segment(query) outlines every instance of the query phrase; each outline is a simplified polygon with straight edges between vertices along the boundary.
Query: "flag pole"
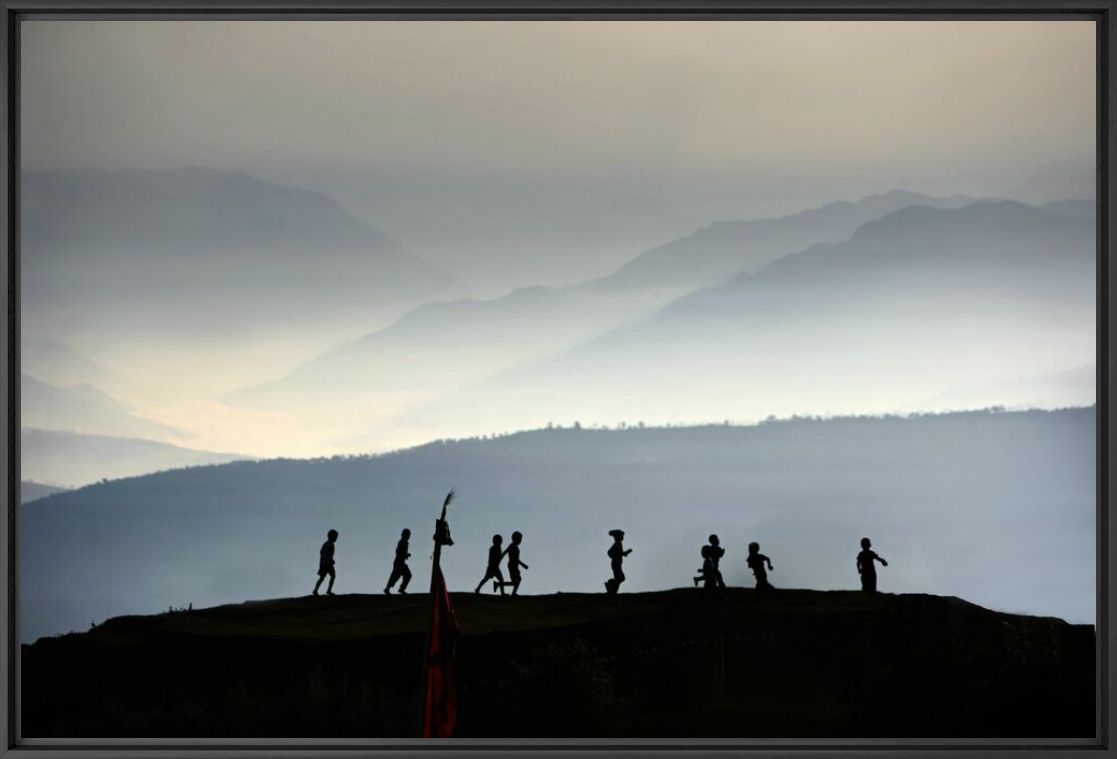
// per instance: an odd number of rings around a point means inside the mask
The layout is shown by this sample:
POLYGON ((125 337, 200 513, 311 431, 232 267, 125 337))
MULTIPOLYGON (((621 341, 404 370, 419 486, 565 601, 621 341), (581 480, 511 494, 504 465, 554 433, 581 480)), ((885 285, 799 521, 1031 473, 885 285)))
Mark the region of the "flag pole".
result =
POLYGON ((444 500, 439 518, 435 521, 434 544, 430 582, 431 603, 429 620, 424 640, 422 678, 420 693, 420 716, 419 735, 425 736, 428 726, 428 701, 430 685, 431 650, 432 633, 436 620, 438 606, 442 600, 441 595, 446 592, 444 577, 440 586, 439 579, 442 578, 440 566, 441 550, 443 545, 454 545, 446 519, 447 509, 456 496, 456 489, 451 489, 444 500))
POLYGON ((451 489, 444 500, 440 517, 436 521, 434 537, 434 550, 432 558, 432 566, 430 590, 434 594, 437 573, 440 572, 440 561, 442 545, 453 545, 446 519, 447 507, 454 499, 456 495, 455 489, 451 489))

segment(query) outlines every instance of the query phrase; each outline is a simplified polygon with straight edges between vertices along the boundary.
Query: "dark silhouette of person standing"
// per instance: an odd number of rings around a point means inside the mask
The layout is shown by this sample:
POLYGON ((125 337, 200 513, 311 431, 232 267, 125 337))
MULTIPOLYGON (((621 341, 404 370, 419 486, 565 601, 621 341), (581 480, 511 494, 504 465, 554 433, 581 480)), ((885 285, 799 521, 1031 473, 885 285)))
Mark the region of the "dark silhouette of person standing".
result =
MULTIPOLYGON (((516 596, 522 580, 520 568, 529 569, 528 565, 520 560, 520 547, 523 537, 521 531, 512 532, 510 544, 503 554, 507 557, 507 564, 509 576, 509 582, 499 582, 500 586, 511 585, 512 589, 511 595, 516 596)), ((498 586, 498 582, 494 580, 494 592, 498 586)))
POLYGON ((386 594, 390 594, 392 588, 396 582, 402 578, 398 593, 406 595, 406 589, 413 575, 405 562, 410 557, 409 546, 410 530, 405 528, 401 533, 401 537, 397 544, 395 551, 395 557, 389 579, 383 591, 386 594))
POLYGON ((484 576, 475 589, 475 593, 480 593, 481 589, 485 582, 491 579, 495 579, 494 586, 494 591, 498 589, 503 596, 504 594, 504 579, 500 569, 500 563, 502 556, 502 536, 497 534, 492 537, 492 545, 489 550, 487 567, 484 576))
POLYGON ((613 577, 604 583, 608 594, 616 594, 620 586, 626 579, 622 569, 623 558, 632 553, 632 549, 623 549, 624 531, 619 529, 609 530, 609 535, 614 538, 614 542, 606 552, 610 559, 613 573, 613 577))
POLYGON ((861 539, 860 544, 863 550, 858 554, 856 562, 861 579, 862 591, 874 595, 877 591, 877 577, 874 561, 879 561, 882 566, 888 566, 887 561, 871 550, 871 541, 867 537, 861 539))
POLYGON ((774 569, 771 561, 766 555, 759 553, 759 543, 753 542, 749 544, 749 551, 747 562, 756 579, 756 589, 764 591, 773 589, 767 578, 767 573, 765 569, 765 563, 769 571, 774 569))
POLYGON ((330 579, 327 588, 326 595, 334 595, 332 588, 336 578, 334 557, 335 553, 335 545, 339 535, 338 530, 332 529, 328 531, 327 538, 320 550, 320 558, 318 572, 319 576, 313 591, 313 595, 319 595, 319 587, 327 575, 330 579))
POLYGON ((726 588, 719 566, 720 559, 724 556, 725 550, 720 547, 720 541, 716 533, 709 536, 709 552, 710 569, 706 579, 706 589, 722 589, 726 588))

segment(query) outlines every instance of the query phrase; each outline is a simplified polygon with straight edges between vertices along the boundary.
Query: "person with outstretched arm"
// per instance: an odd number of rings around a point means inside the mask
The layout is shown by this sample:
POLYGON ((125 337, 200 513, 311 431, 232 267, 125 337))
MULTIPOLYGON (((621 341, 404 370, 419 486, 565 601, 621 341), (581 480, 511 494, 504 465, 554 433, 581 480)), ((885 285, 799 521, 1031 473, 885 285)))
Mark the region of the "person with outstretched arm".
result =
POLYGON ((747 564, 753 572, 756 579, 756 589, 759 591, 767 591, 773 589, 767 578, 767 573, 765 569, 765 563, 769 571, 774 569, 771 561, 766 555, 759 553, 759 543, 753 542, 749 544, 749 551, 747 560, 747 564))
POLYGON ((861 578, 862 591, 874 595, 877 591, 877 576, 874 562, 879 561, 882 566, 889 566, 887 561, 871 550, 871 540, 866 537, 861 540, 862 551, 857 556, 856 565, 861 578))
POLYGON ((622 570, 623 558, 632 553, 632 549, 623 549, 624 531, 619 529, 609 530, 609 535, 614 538, 614 542, 606 552, 610 559, 613 573, 613 577, 605 582, 607 594, 616 594, 626 578, 622 570))

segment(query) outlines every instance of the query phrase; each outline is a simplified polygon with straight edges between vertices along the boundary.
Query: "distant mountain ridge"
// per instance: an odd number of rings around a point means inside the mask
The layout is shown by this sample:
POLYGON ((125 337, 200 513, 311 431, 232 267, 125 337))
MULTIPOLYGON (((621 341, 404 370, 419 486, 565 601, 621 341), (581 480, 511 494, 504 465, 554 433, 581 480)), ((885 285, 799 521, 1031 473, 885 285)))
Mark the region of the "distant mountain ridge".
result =
POLYGON ((158 440, 179 439, 188 436, 181 430, 137 415, 130 407, 91 385, 82 384, 65 387, 57 387, 24 373, 20 380, 20 419, 23 426, 86 434, 149 438, 158 440))
POLYGON ((24 171, 21 177, 21 243, 24 259, 21 282, 24 305, 39 334, 58 337, 87 324, 125 331, 153 323, 165 332, 259 328, 261 323, 298 324, 368 307, 368 298, 391 301, 430 296, 448 285, 451 279, 373 226, 352 216, 327 196, 260 180, 244 173, 203 168, 165 170, 24 171))
POLYGON ((143 169, 24 171, 20 180, 25 221, 21 242, 35 250, 121 248, 148 255, 185 249, 193 253, 321 241, 326 230, 335 241, 373 251, 393 251, 399 246, 383 232, 347 214, 329 196, 261 180, 243 172, 196 167, 163 170, 143 169))
MULTIPOLYGON (((755 275, 741 274, 720 288, 704 290, 682 298, 667 308, 678 308, 721 292, 749 290, 756 297, 761 289, 791 284, 831 289, 840 284, 862 289, 867 284, 880 289, 888 283, 916 287, 930 281, 944 296, 951 296, 953 288, 979 288, 989 294, 1025 284, 1029 288, 1050 285, 1049 297, 1062 297, 1063 277, 1074 276, 1077 287, 1083 287, 1094 262, 1094 225, 1084 219, 1069 217, 1013 201, 981 201, 956 209, 941 209, 925 206, 906 207, 864 225, 846 242, 820 244, 773 262, 755 275)), ((868 294, 859 289, 858 297, 868 294)))
POLYGON ((26 480, 20 481, 20 503, 25 503, 57 493, 63 492, 67 489, 26 480))
POLYGON ((120 388, 128 386, 127 382, 110 369, 88 357, 79 353, 60 341, 25 335, 21 335, 20 357, 21 371, 57 387, 77 385, 90 385, 112 395, 120 388))
POLYGON ((643 253, 614 273, 586 285, 593 287, 618 288, 681 285, 701 286, 713 284, 742 272, 753 272, 777 258, 794 253, 814 243, 842 241, 863 224, 905 207, 919 205, 947 208, 956 208, 975 202, 975 198, 959 195, 943 199, 900 189, 880 194, 867 196, 857 201, 839 201, 785 216, 744 221, 718 221, 688 236, 643 253))
POLYGON ((232 393, 227 400, 239 406, 307 404, 313 406, 352 402, 352 398, 363 397, 371 404, 409 403, 484 377, 524 361, 543 356, 588 340, 618 325, 646 316, 671 298, 669 292, 607 294, 575 288, 521 287, 502 297, 488 300, 467 299, 429 303, 411 310, 388 327, 332 348, 278 380, 232 393))
MULTIPOLYGON (((435 303, 413 310, 388 328, 332 349, 277 381, 238 392, 229 399, 238 404, 269 403, 281 408, 352 403, 364 397, 355 414, 382 407, 383 411, 365 422, 389 438, 410 441, 466 435, 475 430, 529 428, 555 421, 626 421, 650 414, 637 399, 654 396, 661 401, 650 421, 696 423, 719 418, 746 420, 799 412, 787 394, 795 387, 811 399, 810 375, 827 370, 821 357, 832 357, 832 371, 849 371, 847 357, 835 353, 841 344, 879 344, 872 382, 905 386, 889 376, 904 369, 905 363, 881 364, 889 350, 908 361, 917 342, 883 334, 905 324, 934 342, 956 334, 965 346, 998 334, 1019 341, 1042 312, 1052 315, 1035 323, 1037 336, 1077 314, 1083 326, 1075 340, 1092 335, 1094 232, 1092 221, 1010 201, 978 201, 956 208, 910 205, 862 225, 844 241, 813 244, 752 272, 735 270, 730 277, 674 298, 665 288, 526 288, 494 300, 435 303), (798 377, 773 376, 781 367, 807 367, 813 351, 819 359, 798 377), (772 380, 762 391, 732 392, 743 380, 755 389, 764 375, 772 380), (976 319, 968 327, 957 323, 966 309, 976 319)), ((934 366, 912 378, 909 398, 898 398, 890 410, 911 410, 922 399, 937 398, 935 410, 944 410, 957 380, 934 366)), ((1028 364, 1028 350, 1019 376, 1000 376, 986 369, 967 384, 1024 388, 1024 375, 1057 374, 1090 361, 1081 351, 1058 362, 1028 364)), ((858 379, 829 407, 812 400, 809 411, 855 413, 876 410, 870 384, 858 379)), ((1041 407, 1094 402, 1078 380, 1064 390, 1049 384, 1041 407)), ((982 405, 1016 405, 1024 399, 1011 395, 982 405)), ((913 200, 909 194, 889 193, 892 203, 913 200)), ((1068 351, 1076 342, 1059 340, 1068 351)))
POLYGON ((1078 218, 1096 218, 1097 212, 1097 201, 1092 198, 1074 198, 1045 203, 1039 206, 1045 210, 1055 213, 1078 218))
MULTIPOLYGON (((408 412, 396 423, 423 426, 434 436, 452 436, 498 417, 506 428, 534 427, 550 421, 643 419, 656 423, 694 423, 721 418, 748 420, 799 413, 861 413, 912 408, 914 402, 948 393, 959 384, 1007 383, 1035 375, 1055 373, 1092 362, 1095 351, 1095 240, 1092 220, 1062 216, 1012 201, 980 202, 954 210, 911 206, 864 225, 845 242, 817 244, 762 268, 678 298, 644 320, 614 330, 573 349, 517 367, 408 412), (931 360, 949 346, 951 361, 931 360), (653 409, 642 400, 655 397, 653 409)), ((998 402, 1010 406, 1020 399, 1008 396, 998 402)))
POLYGON ((503 370, 517 363, 562 350, 645 316, 701 283, 712 284, 749 270, 769 256, 802 241, 803 247, 855 229, 864 219, 874 219, 891 209, 919 203, 949 207, 973 201, 961 195, 943 199, 897 190, 851 202, 837 202, 789 216, 743 222, 717 222, 680 241, 642 255, 611 277, 570 288, 523 287, 502 297, 480 301, 471 299, 426 304, 409 312, 387 328, 331 349, 284 377, 258 387, 242 389, 229 397, 232 402, 245 405, 340 401, 363 391, 373 398, 395 393, 407 403, 422 397, 419 388, 440 392, 503 370), (696 278, 668 276, 633 287, 619 285, 629 274, 666 256, 681 257, 692 242, 705 251, 677 259, 687 267, 700 265, 691 272, 696 278), (761 241, 760 251, 736 245, 743 240, 761 241), (487 360, 494 347, 502 354, 498 361, 487 360))
POLYGON ((63 484, 69 487, 78 487, 105 480, 139 476, 174 468, 229 462, 251 458, 243 455, 190 449, 146 439, 83 434, 23 427, 20 434, 21 478, 63 484))
MULTIPOLYGON (((786 285, 832 290, 838 285, 856 288, 858 298, 866 295, 865 287, 883 288, 887 284, 921 286, 929 277, 936 287, 980 287, 990 292, 1028 280, 1030 285, 1044 284, 1050 276, 1061 274, 1067 266, 1080 278, 1093 263, 1094 226, 1085 219, 1070 217, 1012 201, 982 201, 956 209, 941 209, 925 206, 906 207, 860 227, 847 241, 817 244, 799 253, 774 261, 755 274, 741 273, 724 285, 699 290, 666 306, 664 313, 678 312, 708 299, 712 301, 728 293, 764 298, 766 290, 779 290, 786 296, 786 285)), ((1049 282, 1055 288, 1063 282, 1049 282)))

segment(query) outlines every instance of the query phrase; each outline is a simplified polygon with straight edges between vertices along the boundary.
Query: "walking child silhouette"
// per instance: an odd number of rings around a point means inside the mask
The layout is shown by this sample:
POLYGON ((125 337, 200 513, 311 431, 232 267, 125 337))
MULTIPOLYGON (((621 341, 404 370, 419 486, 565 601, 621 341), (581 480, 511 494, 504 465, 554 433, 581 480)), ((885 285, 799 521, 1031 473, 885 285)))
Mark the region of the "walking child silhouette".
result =
POLYGON ((703 587, 708 590, 726 588, 719 566, 720 559, 724 556, 725 550, 721 548, 719 538, 715 533, 709 536, 709 543, 701 548, 701 554, 704 561, 699 576, 694 578, 695 585, 704 582, 703 587))
POLYGON ((528 565, 520 560, 520 547, 523 537, 522 532, 516 531, 512 533, 510 545, 505 549, 504 554, 507 558, 509 577, 509 582, 494 581, 494 591, 499 588, 503 593, 503 586, 511 585, 512 589, 511 595, 516 596, 522 580, 520 568, 529 569, 528 565))
POLYGON ((480 593, 481 589, 485 582, 491 579, 494 579, 500 584, 494 583, 494 591, 498 589, 503 596, 504 594, 504 579, 499 566, 502 555, 501 545, 503 537, 497 534, 492 537, 492 545, 489 550, 486 570, 483 577, 475 589, 475 593, 480 593))
POLYGON ((397 544, 393 565, 389 579, 383 591, 386 594, 390 594, 392 588, 396 582, 402 578, 402 582, 398 590, 399 594, 406 594, 406 589, 413 575, 405 562, 410 557, 409 546, 410 530, 405 528, 401 533, 401 537, 397 544))
POLYGON ((334 595, 332 590, 336 577, 334 556, 335 552, 335 544, 339 536, 338 530, 332 529, 328 531, 327 538, 320 549, 320 558, 318 572, 318 579, 314 587, 313 595, 318 597, 320 586, 327 575, 330 579, 327 588, 326 595, 334 595))
POLYGON ((698 587, 700 583, 705 583, 704 587, 709 587, 709 578, 712 564, 710 554, 711 545, 705 544, 700 548, 700 554, 703 561, 702 565, 698 570, 699 574, 693 578, 694 586, 698 587))

